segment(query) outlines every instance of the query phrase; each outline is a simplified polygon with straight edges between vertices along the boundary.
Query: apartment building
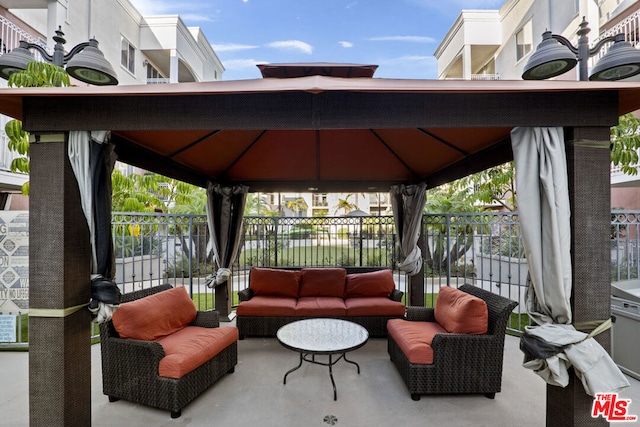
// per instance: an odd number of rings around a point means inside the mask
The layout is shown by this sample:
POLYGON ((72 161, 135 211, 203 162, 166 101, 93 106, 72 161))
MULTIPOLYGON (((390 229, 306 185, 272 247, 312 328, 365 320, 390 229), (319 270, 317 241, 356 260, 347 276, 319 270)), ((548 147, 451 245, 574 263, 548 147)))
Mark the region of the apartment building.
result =
MULTIPOLYGON (((438 79, 470 79, 487 80, 491 79, 520 80, 525 65, 541 40, 542 33, 548 30, 555 34, 562 35, 577 45, 577 31, 583 18, 587 20, 591 31, 588 36, 592 46, 600 38, 623 33, 627 41, 637 47, 640 33, 640 0, 569 0, 563 1, 541 0, 507 0, 496 10, 463 10, 435 50, 434 54, 438 62, 438 79)), ((640 175, 634 176, 625 175, 613 168, 611 177, 612 189, 612 207, 623 207, 629 209, 640 209, 640 175)), ((554 79, 578 80, 577 67, 554 79)), ((599 54, 590 58, 590 68, 606 50, 606 45, 599 54)), ((640 81, 640 77, 636 76, 628 80, 640 81)))
MULTIPOLYGON (((66 50, 91 38, 98 40, 100 49, 116 71, 120 85, 192 82, 221 80, 224 68, 203 32, 197 27, 187 27, 178 15, 144 17, 128 0, 0 0, 0 55, 10 51, 22 40, 41 45, 51 53, 55 43, 51 38, 59 26, 64 34, 66 50)), ((28 176, 9 172, 14 154, 8 150, 4 127, 9 118, 0 116, 0 209, 27 209, 28 205, 23 197, 17 196, 23 183, 28 180, 28 176)), ((0 87, 6 87, 6 80, 0 80, 0 87)), ((74 80, 75 85, 85 84, 74 80)), ((126 169, 127 165, 118 165, 126 169)))

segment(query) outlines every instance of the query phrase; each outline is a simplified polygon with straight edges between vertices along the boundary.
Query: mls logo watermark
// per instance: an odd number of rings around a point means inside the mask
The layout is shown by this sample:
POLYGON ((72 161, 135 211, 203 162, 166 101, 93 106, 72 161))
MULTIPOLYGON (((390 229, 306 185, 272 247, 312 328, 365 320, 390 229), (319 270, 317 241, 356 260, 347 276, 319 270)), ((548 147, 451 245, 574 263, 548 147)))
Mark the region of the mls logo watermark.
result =
POLYGON ((628 414, 629 406, 631 403, 631 399, 626 399, 618 398, 618 393, 597 393, 594 399, 591 414, 594 419, 601 416, 608 421, 612 421, 633 422, 637 421, 637 415, 632 415, 628 414))

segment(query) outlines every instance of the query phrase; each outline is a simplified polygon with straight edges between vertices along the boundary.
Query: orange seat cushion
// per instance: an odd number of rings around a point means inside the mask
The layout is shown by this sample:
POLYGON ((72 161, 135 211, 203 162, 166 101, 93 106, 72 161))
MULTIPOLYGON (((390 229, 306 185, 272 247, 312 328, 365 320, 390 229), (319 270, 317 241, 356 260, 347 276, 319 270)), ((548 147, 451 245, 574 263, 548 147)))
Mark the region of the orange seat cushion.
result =
POLYGON ((398 345, 411 364, 433 364, 434 356, 434 352, 431 346, 434 336, 440 333, 448 333, 445 329, 436 322, 408 321, 401 319, 390 319, 387 323, 387 327, 388 333, 398 345))
POLYGON ((247 301, 242 301, 238 306, 236 312, 237 315, 246 316, 295 316, 296 302, 296 298, 272 296, 255 296, 247 301))
POLYGON ((302 274, 298 271, 279 269, 274 269, 254 267, 250 272, 249 286, 255 295, 264 296, 272 296, 297 297, 299 289, 299 281, 302 274))
POLYGON ((440 288, 436 301, 434 315, 436 321, 450 333, 469 334, 486 334, 488 330, 488 311, 485 301, 477 297, 452 287, 444 286, 440 288))
POLYGON ((404 316, 406 308, 402 302, 393 301, 386 297, 357 297, 345 299, 345 304, 347 311, 347 316, 404 316))
POLYGON ((323 296, 343 298, 345 291, 345 286, 346 270, 343 268, 303 268, 301 271, 302 275, 300 281, 299 297, 323 296))
POLYGON ((180 378, 197 368, 237 341, 239 336, 237 327, 226 327, 208 328, 192 326, 188 326, 172 334, 158 340, 165 352, 165 357, 160 360, 159 367, 159 375, 163 377, 180 378))
POLYGON ((378 296, 387 297, 392 293, 395 288, 392 269, 364 273, 348 274, 346 278, 345 297, 369 297, 378 296))
POLYGON ((295 311, 296 316, 328 317, 334 317, 345 316, 347 311, 344 300, 338 297, 302 297, 298 299, 295 311))
POLYGON ((113 314, 112 321, 115 328, 121 338, 126 338, 150 341, 169 335, 187 326, 195 320, 197 312, 195 305, 184 287, 177 287, 129 302, 121 304, 113 314))

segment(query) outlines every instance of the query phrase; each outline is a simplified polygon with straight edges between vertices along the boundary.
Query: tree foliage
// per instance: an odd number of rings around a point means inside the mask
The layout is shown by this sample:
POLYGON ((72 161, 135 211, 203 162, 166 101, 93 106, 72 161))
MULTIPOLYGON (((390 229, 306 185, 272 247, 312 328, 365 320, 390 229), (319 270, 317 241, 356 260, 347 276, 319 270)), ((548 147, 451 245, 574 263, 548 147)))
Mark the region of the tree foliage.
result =
POLYGON ((115 168, 112 174, 112 211, 117 212, 151 212, 158 211, 182 214, 204 214, 206 210, 206 191, 202 188, 154 173, 125 175, 115 168))
MULTIPOLYGON (((33 61, 28 63, 25 70, 18 71, 10 75, 8 82, 9 87, 53 87, 70 86, 69 74, 62 68, 52 64, 43 62, 33 61)), ((9 150, 19 154, 12 161, 10 166, 11 172, 19 172, 27 174, 30 172, 29 141, 29 134, 22 129, 22 122, 18 120, 10 120, 5 126, 5 131, 9 139, 8 146, 9 150)), ((29 195, 29 184, 27 181, 22 187, 21 192, 25 195, 29 195)))
POLYGON ((628 175, 634 176, 638 174, 637 166, 638 164, 638 149, 640 149, 640 119, 630 114, 619 117, 619 124, 611 129, 611 160, 614 167, 620 167, 622 172, 628 175))
POLYGON ((245 206, 244 215, 249 216, 277 216, 280 214, 275 210, 271 209, 271 208, 265 199, 264 196, 259 193, 248 193, 247 198, 245 206))
POLYGON ((339 198, 337 203, 334 207, 334 215, 338 214, 341 210, 345 215, 354 210, 358 209, 357 203, 354 203, 349 200, 354 194, 349 192, 344 199, 339 198))

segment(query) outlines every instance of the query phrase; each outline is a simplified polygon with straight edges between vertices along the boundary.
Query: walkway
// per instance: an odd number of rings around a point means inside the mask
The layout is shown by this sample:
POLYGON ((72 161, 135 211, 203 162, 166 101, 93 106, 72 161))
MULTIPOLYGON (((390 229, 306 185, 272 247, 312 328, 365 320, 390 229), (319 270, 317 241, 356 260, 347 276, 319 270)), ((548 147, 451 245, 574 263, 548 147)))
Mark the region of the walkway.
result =
MULTIPOLYGON (((530 371, 521 367, 522 356, 518 338, 507 336, 502 390, 493 401, 481 396, 424 396, 417 403, 411 400, 406 388, 388 357, 385 339, 372 339, 362 348, 349 355, 361 365, 361 374, 350 364, 340 362, 333 368, 339 399, 333 402, 332 386, 325 367, 307 364, 289 377, 286 386, 282 384, 283 374, 298 363, 298 355, 284 348, 273 338, 248 338, 239 342, 239 362, 234 373, 223 378, 184 409, 181 418, 172 421, 168 412, 120 401, 111 404, 101 390, 100 345, 92 346, 92 417, 94 426, 188 426, 192 427, 218 425, 279 427, 326 426, 325 417, 337 417, 336 426, 452 426, 533 427, 545 425, 546 384, 530 371)), ((28 352, 0 352, 0 407, 2 411, 0 426, 28 427, 28 352)), ((630 379, 633 386, 623 392, 623 396, 632 399, 630 414, 640 415, 640 381, 630 379)))

